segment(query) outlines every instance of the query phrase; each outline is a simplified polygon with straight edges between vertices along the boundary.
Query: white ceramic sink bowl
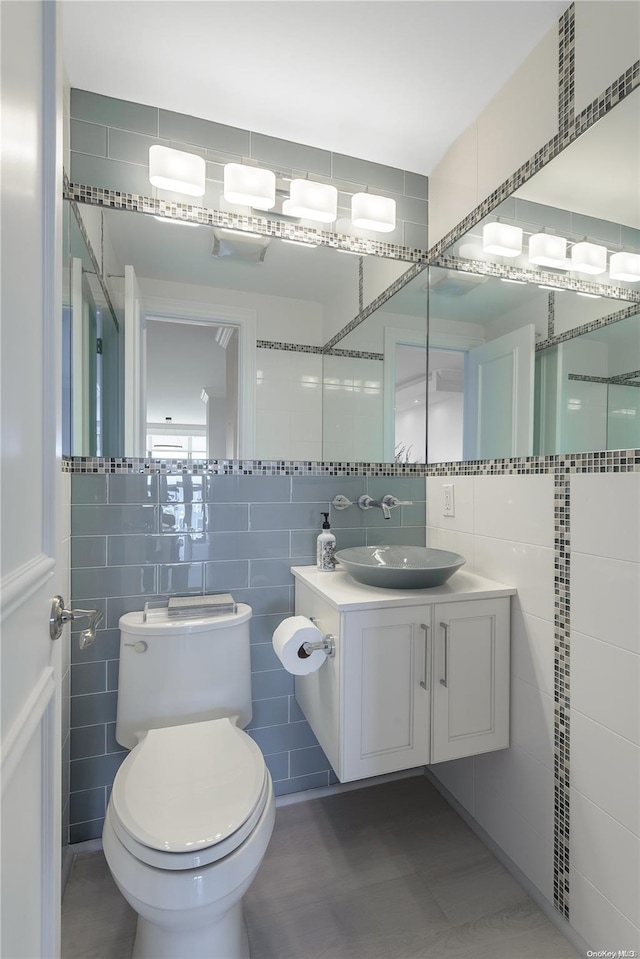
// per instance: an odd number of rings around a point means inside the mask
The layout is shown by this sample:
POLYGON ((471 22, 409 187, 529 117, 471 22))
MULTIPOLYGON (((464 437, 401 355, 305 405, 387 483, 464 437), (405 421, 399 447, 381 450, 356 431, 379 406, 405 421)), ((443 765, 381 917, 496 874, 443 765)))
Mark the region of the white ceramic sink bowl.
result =
POLYGON ((425 547, 397 546, 369 546, 349 548, 337 551, 335 557, 346 571, 357 581, 367 585, 385 588, 400 589, 420 589, 441 586, 459 568, 466 562, 462 556, 450 551, 425 547))

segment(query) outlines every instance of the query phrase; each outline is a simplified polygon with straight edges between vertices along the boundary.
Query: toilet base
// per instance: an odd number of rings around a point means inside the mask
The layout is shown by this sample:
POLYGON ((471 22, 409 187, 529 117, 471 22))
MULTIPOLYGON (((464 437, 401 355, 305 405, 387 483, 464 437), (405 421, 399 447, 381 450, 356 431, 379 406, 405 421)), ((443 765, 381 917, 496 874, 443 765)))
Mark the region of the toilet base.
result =
POLYGON ((242 910, 242 904, 240 901, 211 924, 193 929, 182 928, 173 930, 158 926, 139 915, 132 959, 249 959, 250 955, 248 938, 242 910))

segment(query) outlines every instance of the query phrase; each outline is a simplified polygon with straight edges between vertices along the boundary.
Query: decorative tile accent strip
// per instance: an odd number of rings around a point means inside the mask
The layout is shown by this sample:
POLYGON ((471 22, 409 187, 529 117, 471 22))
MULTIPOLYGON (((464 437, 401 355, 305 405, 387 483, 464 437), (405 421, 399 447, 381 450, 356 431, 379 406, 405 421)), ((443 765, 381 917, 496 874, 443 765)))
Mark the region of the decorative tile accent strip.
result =
POLYGON ((371 254, 387 258, 416 263, 427 263, 427 251, 385 242, 318 230, 271 218, 233 214, 189 204, 158 199, 147 196, 80 184, 70 183, 64 192, 64 198, 102 207, 156 215, 205 225, 258 233, 271 237, 292 239, 362 254, 371 254))
POLYGON ((358 266, 358 275, 359 297, 359 304, 358 308, 360 313, 363 309, 364 305, 364 258, 360 256, 358 266))
POLYGON ((548 295, 548 327, 547 332, 548 334, 547 339, 548 341, 553 339, 555 330, 555 292, 550 291, 548 295))
POLYGON ((586 382, 590 382, 635 387, 640 387, 640 382, 630 382, 631 379, 640 377, 640 370, 633 373, 619 376, 605 377, 568 373, 568 380, 576 380, 586 382))
POLYGON ((384 361, 384 354, 374 352, 354 350, 346 350, 334 349, 328 350, 323 347, 300 344, 295 344, 279 341, 257 340, 256 347, 260 349, 266 349, 327 355, 342 356, 354 358, 380 361, 384 361))
POLYGON ((384 354, 372 352, 353 350, 330 349, 323 351, 325 355, 348 357, 360 359, 379 361, 384 362, 384 354))
POLYGON ((570 788, 570 538, 570 483, 564 460, 560 456, 554 476, 554 732, 554 902, 559 912, 568 920, 569 916, 570 788))
POLYGON ((550 347, 582 335, 605 327, 637 315, 639 314, 640 309, 637 305, 633 304, 624 309, 594 320, 575 328, 562 333, 553 335, 546 340, 539 342, 535 347, 536 353, 550 347))
POLYGON ((103 295, 109 309, 115 328, 119 331, 120 327, 107 285, 104 278, 101 267, 94 251, 87 232, 85 224, 79 212, 77 203, 71 202, 71 208, 79 230, 90 258, 99 284, 103 295))
POLYGON ((574 99, 575 77, 575 10, 573 2, 561 17, 559 21, 559 85, 558 108, 558 129, 561 135, 565 137, 569 135, 575 119, 575 103, 574 99))

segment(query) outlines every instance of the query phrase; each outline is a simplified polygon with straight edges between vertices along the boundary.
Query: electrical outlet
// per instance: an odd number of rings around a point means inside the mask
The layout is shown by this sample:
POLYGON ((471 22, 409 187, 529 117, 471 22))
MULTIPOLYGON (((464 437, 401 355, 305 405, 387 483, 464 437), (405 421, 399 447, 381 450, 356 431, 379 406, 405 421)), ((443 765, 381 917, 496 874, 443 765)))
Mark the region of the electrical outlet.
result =
POLYGON ((443 484, 444 503, 443 514, 446 517, 455 517, 455 507, 454 484, 443 484))

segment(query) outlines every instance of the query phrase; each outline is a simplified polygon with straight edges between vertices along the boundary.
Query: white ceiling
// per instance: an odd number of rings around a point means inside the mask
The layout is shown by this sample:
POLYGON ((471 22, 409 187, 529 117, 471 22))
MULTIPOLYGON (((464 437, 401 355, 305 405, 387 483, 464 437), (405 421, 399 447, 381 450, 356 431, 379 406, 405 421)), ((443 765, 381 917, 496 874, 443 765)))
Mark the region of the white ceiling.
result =
POLYGON ((454 139, 468 126, 563 13, 568 0, 62 0, 64 64, 72 87, 149 104, 429 175, 454 139))

